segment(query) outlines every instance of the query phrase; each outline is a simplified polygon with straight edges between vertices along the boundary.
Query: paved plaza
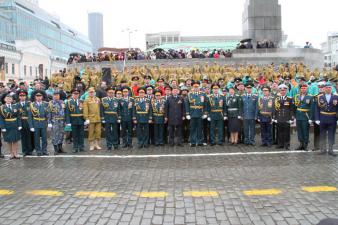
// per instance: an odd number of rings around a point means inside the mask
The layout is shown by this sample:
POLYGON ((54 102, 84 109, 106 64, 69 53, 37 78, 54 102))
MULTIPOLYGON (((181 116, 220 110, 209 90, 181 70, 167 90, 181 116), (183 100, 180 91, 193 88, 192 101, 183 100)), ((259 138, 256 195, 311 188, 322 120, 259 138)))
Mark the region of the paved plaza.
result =
MULTIPOLYGON (((186 225, 201 224, 264 224, 268 225, 315 224, 324 218, 338 218, 338 158, 327 156, 321 156, 316 152, 278 152, 274 149, 260 148, 258 142, 256 147, 234 146, 193 148, 187 147, 166 147, 143 150, 124 150, 114 151, 87 152, 74 156, 70 153, 64 156, 32 157, 16 160, 0 159, 0 224, 20 225, 79 224, 77 225, 104 224, 134 225, 141 224, 182 224, 186 225)), ((67 146, 69 153, 71 148, 67 146)))

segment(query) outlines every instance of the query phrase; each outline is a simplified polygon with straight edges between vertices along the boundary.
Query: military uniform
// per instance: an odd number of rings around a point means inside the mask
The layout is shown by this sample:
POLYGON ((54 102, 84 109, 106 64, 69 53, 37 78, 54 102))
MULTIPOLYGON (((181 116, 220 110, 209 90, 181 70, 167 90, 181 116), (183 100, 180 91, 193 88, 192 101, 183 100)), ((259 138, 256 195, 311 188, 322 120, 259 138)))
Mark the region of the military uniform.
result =
POLYGON ((34 149, 34 133, 30 131, 30 129, 28 121, 28 114, 30 102, 29 101, 25 101, 23 102, 18 102, 20 117, 22 126, 22 130, 20 131, 21 135, 21 140, 22 152, 24 156, 28 155, 32 155, 32 153, 34 149))
POLYGON ((0 125, 3 135, 4 141, 8 143, 15 143, 19 141, 20 139, 20 131, 22 128, 22 126, 20 118, 19 108, 17 104, 12 104, 6 105, 8 104, 3 104, 0 108, 0 125))
POLYGON ((103 115, 101 111, 101 102, 99 98, 94 96, 95 97, 92 97, 88 96, 85 100, 83 104, 83 116, 85 120, 88 125, 88 139, 90 147, 90 151, 95 149, 100 150, 99 142, 101 138, 101 128, 102 130, 101 122, 101 118, 103 118, 103 115))
POLYGON ((29 116, 29 120, 28 120, 30 128, 34 133, 34 138, 35 148, 38 155, 39 156, 44 155, 48 155, 47 150, 47 125, 49 114, 50 112, 49 107, 47 102, 39 102, 35 101, 30 103, 28 114, 29 116), (40 142, 40 136, 41 138, 41 145, 40 142))
POLYGON ((222 145, 223 145, 224 124, 224 120, 225 120, 227 116, 226 107, 226 100, 225 96, 217 93, 218 94, 213 94, 208 96, 208 119, 210 122, 210 142, 212 146, 216 144, 216 130, 217 132, 217 140, 218 138, 217 144, 222 145))
POLYGON ((123 147, 132 147, 132 140, 133 126, 132 121, 133 115, 133 111, 134 99, 131 97, 127 97, 129 98, 122 98, 120 101, 120 107, 121 123, 122 133, 123 147))
POLYGON ((296 123, 298 138, 299 143, 300 141, 300 146, 295 150, 307 150, 308 145, 309 141, 309 134, 310 124, 312 121, 312 105, 313 97, 307 94, 305 95, 296 94, 294 98, 295 112, 296 123))
POLYGON ((146 97, 144 98, 139 98, 139 97, 135 99, 135 103, 133 109, 133 116, 134 124, 136 121, 137 127, 137 131, 138 147, 141 148, 146 148, 148 147, 149 139, 149 123, 152 119, 152 109, 151 102, 146 97))
POLYGON ((166 100, 165 111, 165 117, 167 120, 168 127, 169 133, 169 145, 174 146, 175 144, 175 135, 176 137, 176 143, 178 146, 182 146, 183 140, 183 133, 182 135, 183 130, 184 122, 188 122, 188 120, 182 120, 185 116, 185 111, 184 98, 181 96, 171 96, 166 100))
POLYGON ((120 112, 120 103, 118 99, 114 98, 106 97, 102 99, 102 110, 104 117, 105 130, 107 145, 108 150, 111 150, 113 146, 115 150, 118 148, 118 123, 121 119, 120 112))
POLYGON ((153 115, 152 116, 154 127, 154 142, 155 146, 163 145, 164 143, 164 128, 165 118, 164 120, 165 112, 165 100, 166 99, 162 98, 158 100, 154 98, 151 99, 152 111, 153 115))
POLYGON ((273 144, 272 131, 272 118, 274 111, 274 99, 271 95, 267 97, 263 96, 258 99, 257 108, 258 106, 258 119, 260 123, 262 144, 264 146, 270 146, 273 144))
MULTIPOLYGON (((329 154, 334 155, 336 154, 333 151, 333 146, 335 142, 335 136, 337 124, 338 106, 338 95, 334 94, 326 95, 327 94, 322 94, 318 96, 318 100, 316 110, 316 123, 320 125, 320 137, 321 141, 327 140, 326 139, 326 135, 328 136, 329 152, 329 154)), ((321 150, 323 154, 324 153, 326 152, 326 147, 321 144, 322 148, 321 150)))
POLYGON ((258 96, 251 94, 244 94, 243 96, 242 94, 243 109, 242 114, 243 120, 244 140, 244 144, 250 145, 254 145, 255 143, 255 122, 257 118, 257 104, 258 96))
POLYGON ((238 95, 234 94, 236 95, 228 95, 226 98, 226 104, 228 120, 228 132, 231 133, 236 133, 241 131, 240 121, 242 113, 243 107, 242 98, 238 95))
POLYGON ((204 141, 202 129, 203 129, 203 118, 204 120, 207 116, 206 99, 207 96, 203 93, 199 91, 197 92, 193 92, 193 91, 189 93, 185 103, 186 107, 186 115, 188 120, 190 117, 190 142, 192 147, 197 146, 195 145, 202 146, 203 146, 203 139, 204 141))
POLYGON ((73 152, 75 153, 80 151, 84 151, 84 128, 83 107, 83 103, 81 100, 72 98, 67 101, 66 106, 66 124, 71 125, 73 141, 73 152))
POLYGON ((62 100, 56 101, 57 100, 53 100, 49 102, 49 109, 50 111, 48 120, 48 124, 53 126, 52 127, 52 145, 53 143, 55 153, 63 153, 63 149, 62 148, 64 138, 65 130, 64 132, 65 122, 65 105, 63 101, 62 100))
POLYGON ((290 139, 291 133, 290 126, 293 119, 293 111, 294 113, 293 104, 293 99, 287 96, 278 96, 275 100, 275 102, 274 119, 277 124, 278 140, 278 147, 276 148, 284 148, 288 150, 290 149, 290 139))

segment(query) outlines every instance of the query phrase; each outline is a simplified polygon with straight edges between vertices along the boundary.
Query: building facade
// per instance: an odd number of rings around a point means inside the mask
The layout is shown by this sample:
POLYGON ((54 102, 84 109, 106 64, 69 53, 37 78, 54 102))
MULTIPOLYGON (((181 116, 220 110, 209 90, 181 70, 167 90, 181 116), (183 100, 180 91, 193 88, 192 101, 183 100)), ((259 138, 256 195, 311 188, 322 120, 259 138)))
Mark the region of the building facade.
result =
POLYGON ((92 52, 93 51, 95 54, 98 50, 98 49, 103 47, 104 46, 103 21, 103 17, 102 13, 94 12, 92 13, 88 13, 88 36, 93 46, 92 52))
POLYGON ((0 2, 0 41, 14 43, 18 40, 37 40, 51 50, 51 54, 56 58, 67 59, 70 53, 78 52, 84 54, 92 51, 92 45, 88 38, 71 28, 61 23, 59 19, 40 8, 37 0, 4 0, 0 2))
POLYGON ((338 66, 338 32, 329 32, 327 37, 327 41, 326 42, 322 44, 322 50, 324 55, 324 59, 325 67, 329 68, 336 67, 338 66))

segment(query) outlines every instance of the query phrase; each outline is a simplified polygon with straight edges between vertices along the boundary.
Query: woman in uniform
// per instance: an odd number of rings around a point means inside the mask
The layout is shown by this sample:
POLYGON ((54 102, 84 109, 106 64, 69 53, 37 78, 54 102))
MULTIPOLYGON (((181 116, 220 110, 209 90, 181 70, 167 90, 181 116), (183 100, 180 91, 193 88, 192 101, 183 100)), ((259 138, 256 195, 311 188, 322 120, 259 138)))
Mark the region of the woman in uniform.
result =
POLYGON ((12 104, 13 102, 13 96, 9 94, 6 94, 2 100, 3 105, 1 105, 0 110, 0 125, 3 136, 5 142, 8 143, 8 147, 10 152, 10 159, 19 159, 18 152, 17 154, 18 146, 18 142, 20 139, 20 131, 22 128, 21 121, 19 117, 19 108, 16 104, 12 104))
POLYGON ((238 144, 238 135, 241 129, 241 125, 240 120, 242 119, 241 114, 242 116, 241 110, 242 112, 242 102, 241 97, 235 94, 235 90, 232 86, 230 89, 229 87, 229 94, 226 98, 227 111, 228 119, 228 131, 230 134, 230 142, 233 146, 234 145, 238 144))

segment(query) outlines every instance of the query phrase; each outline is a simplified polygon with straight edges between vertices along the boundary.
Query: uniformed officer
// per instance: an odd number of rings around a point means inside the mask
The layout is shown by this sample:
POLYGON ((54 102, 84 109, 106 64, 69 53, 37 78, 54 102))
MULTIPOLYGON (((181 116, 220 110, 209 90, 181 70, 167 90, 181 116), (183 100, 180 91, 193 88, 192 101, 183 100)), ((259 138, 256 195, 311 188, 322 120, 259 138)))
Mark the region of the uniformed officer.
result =
MULTIPOLYGON (((335 136, 337 124, 338 106, 338 95, 332 93, 332 89, 331 84, 327 83, 324 88, 325 93, 318 96, 318 104, 316 110, 316 119, 315 123, 320 125, 320 136, 322 141, 326 139, 326 135, 328 138, 329 154, 333 156, 338 156, 333 151, 333 146, 335 142, 335 136)), ((326 154, 326 146, 321 145, 321 154, 326 154)))
MULTIPOLYGON (((111 151, 113 146, 116 151, 118 148, 118 123, 119 125, 121 119, 120 112, 120 103, 118 99, 113 97, 114 96, 114 92, 113 88, 108 87, 106 91, 107 91, 107 97, 103 98, 102 101, 102 110, 104 117, 102 122, 105 126, 105 131, 107 144, 107 148, 110 152, 111 151)), ((119 89, 115 91, 120 91, 119 89)))
MULTIPOLYGON (((146 98, 151 102, 154 97, 154 87, 150 85, 149 86, 145 86, 146 90, 146 98)), ((155 124, 151 123, 149 125, 149 144, 153 145, 154 143, 155 145, 154 136, 154 125, 155 124)))
POLYGON ((292 98, 287 96, 287 92, 288 88, 285 84, 281 84, 280 86, 279 84, 279 91, 280 91, 279 95, 275 100, 274 121, 277 125, 278 139, 278 144, 277 148, 285 148, 286 150, 290 150, 290 143, 291 131, 290 126, 293 121, 294 107, 292 98))
POLYGON ((103 116, 102 112, 101 111, 101 102, 99 98, 95 96, 95 89, 92 87, 88 89, 88 96, 85 100, 83 104, 83 116, 85 120, 85 124, 88 125, 88 140, 90 148, 88 149, 91 151, 95 150, 100 150, 102 149, 99 144, 99 142, 101 138, 101 123, 103 116))
POLYGON ((244 140, 244 144, 249 145, 255 145, 255 126, 257 118, 257 104, 258 96, 253 94, 252 93, 253 84, 252 83, 248 83, 247 85, 246 83, 246 92, 243 96, 242 94, 243 109, 242 114, 243 120, 244 140))
POLYGON ((122 132, 123 148, 127 148, 128 147, 132 148, 132 141, 133 123, 132 125, 133 111, 134 99, 130 96, 130 92, 128 88, 123 86, 122 91, 123 96, 120 102, 120 106, 121 124, 122 132))
POLYGON ((263 93, 263 96, 259 97, 257 104, 258 114, 258 122, 260 123, 261 131, 262 146, 265 147, 269 147, 273 144, 272 133, 272 118, 274 111, 274 99, 270 94, 270 88, 266 86, 265 85, 262 89, 263 93))
POLYGON ((8 148, 10 152, 10 159, 19 159, 18 152, 17 153, 18 147, 18 142, 20 139, 20 131, 22 128, 22 126, 20 118, 19 108, 17 104, 12 104, 13 102, 13 96, 10 93, 4 94, 5 98, 1 100, 3 104, 0 108, 0 127, 3 134, 4 141, 8 144, 8 148))
MULTIPOLYGON (((312 112, 312 121, 315 121, 316 110, 318 103, 318 97, 322 94, 324 94, 325 82, 321 81, 317 83, 318 87, 318 91, 316 93, 313 97, 312 112)), ((320 125, 316 124, 318 123, 313 123, 313 128, 314 126, 313 133, 313 137, 314 147, 313 151, 317 151, 320 150, 320 144, 326 146, 326 140, 322 140, 322 143, 320 140, 320 125)))
POLYGON ((35 147, 37 154, 37 156, 48 155, 47 148, 47 124, 50 111, 47 102, 42 101, 43 97, 43 94, 39 91, 37 91, 34 96, 35 101, 30 103, 28 114, 29 118, 28 123, 29 121, 30 130, 35 133, 34 134, 34 139, 35 147), (40 139, 41 137, 41 141, 40 143, 40 139))
POLYGON ((232 87, 230 87, 228 96, 226 98, 226 105, 228 120, 228 131, 230 134, 230 142, 233 146, 238 144, 238 135, 241 130, 242 110, 243 106, 242 99, 239 95, 235 94, 235 89, 232 87))
POLYGON ((149 124, 152 123, 152 108, 150 100, 145 96, 145 88, 140 87, 142 88, 139 88, 138 93, 139 97, 135 99, 133 110, 133 120, 137 127, 138 148, 146 148, 148 147, 149 137, 149 124))
POLYGON ((60 99, 60 92, 54 92, 53 95, 53 100, 49 102, 49 109, 50 111, 48 121, 48 125, 52 130, 52 142, 54 149, 54 154, 62 153, 66 153, 63 151, 63 147, 65 120, 65 106, 64 102, 60 99))
POLYGON ((28 112, 30 103, 27 99, 28 94, 26 90, 24 90, 20 89, 17 93, 19 97, 19 101, 18 102, 20 117, 22 126, 21 135, 21 143, 23 156, 27 156, 32 155, 32 153, 34 149, 34 133, 30 131, 30 128, 28 122, 28 112))
POLYGON ((80 91, 78 89, 74 89, 70 92, 72 93, 72 97, 67 101, 66 110, 66 122, 67 126, 71 126, 72 131, 73 143, 73 152, 76 153, 82 151, 84 151, 84 128, 83 107, 83 102, 79 99, 79 95, 80 91))
POLYGON ((227 118, 226 105, 226 100, 225 96, 219 93, 220 92, 220 88, 219 84, 216 83, 211 86, 212 92, 212 94, 208 96, 208 120, 210 123, 210 140, 211 146, 217 145, 216 144, 216 130, 217 132, 217 144, 221 146, 223 145, 224 122, 227 118))
POLYGON ((308 149, 309 137, 309 132, 310 124, 312 124, 312 104, 313 98, 312 96, 308 94, 308 88, 307 84, 304 83, 299 85, 300 91, 300 93, 295 95, 294 99, 295 111, 296 124, 298 137, 298 140, 300 143, 299 147, 295 149, 298 150, 303 150, 307 151, 308 149))
POLYGON ((206 96, 204 93, 200 92, 199 88, 200 84, 199 81, 195 81, 192 85, 192 90, 188 95, 188 99, 187 97, 185 105, 186 107, 186 118, 191 121, 190 122, 190 139, 191 147, 196 147, 196 145, 201 146, 203 146, 203 138, 202 125, 203 119, 207 118, 207 107, 206 100, 207 102, 206 96))
POLYGON ((163 146, 164 144, 164 128, 165 118, 164 120, 165 114, 165 100, 166 99, 162 98, 162 94, 160 90, 155 90, 154 95, 155 97, 151 99, 151 102, 153 115, 152 115, 154 127, 154 142, 155 146, 163 146))

